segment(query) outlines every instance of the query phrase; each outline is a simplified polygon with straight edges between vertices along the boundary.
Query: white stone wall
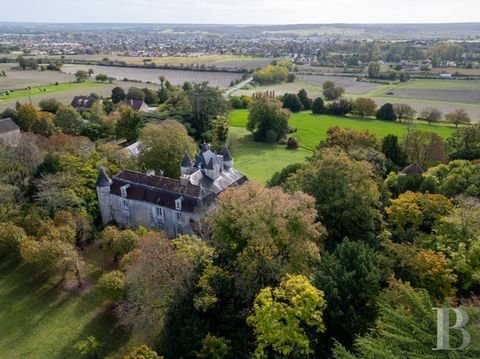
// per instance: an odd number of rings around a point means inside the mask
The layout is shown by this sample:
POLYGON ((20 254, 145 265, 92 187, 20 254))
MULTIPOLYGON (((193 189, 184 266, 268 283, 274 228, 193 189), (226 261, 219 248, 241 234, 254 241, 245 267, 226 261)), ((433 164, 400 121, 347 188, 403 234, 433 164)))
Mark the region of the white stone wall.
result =
MULTIPOLYGON (((163 229, 169 237, 174 237, 182 233, 187 234, 191 233, 190 225, 190 219, 193 218, 193 214, 174 210, 165 207, 157 206, 147 202, 133 200, 111 194, 109 196, 109 205, 111 209, 111 219, 115 221, 120 227, 131 228, 142 226, 149 228, 155 228, 162 229, 160 224, 163 224, 163 229), (157 218, 154 209, 156 207, 162 208, 163 218, 157 218), (128 201, 128 209, 124 208, 123 201, 128 201), (180 214, 180 219, 178 219, 177 214, 180 214)), ((103 220, 103 211, 102 218, 103 220)))

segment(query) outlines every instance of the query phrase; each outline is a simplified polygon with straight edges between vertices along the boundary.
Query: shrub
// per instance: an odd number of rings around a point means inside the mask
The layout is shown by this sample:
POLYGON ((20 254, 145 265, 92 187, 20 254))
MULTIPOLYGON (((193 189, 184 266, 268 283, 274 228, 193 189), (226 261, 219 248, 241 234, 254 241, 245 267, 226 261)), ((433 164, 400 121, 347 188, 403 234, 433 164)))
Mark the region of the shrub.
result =
POLYGON ((98 342, 96 338, 92 336, 88 336, 87 338, 78 342, 74 346, 74 348, 81 358, 90 359, 95 359, 100 357, 101 347, 101 343, 98 342))
POLYGON ((299 146, 298 141, 298 140, 292 137, 289 137, 287 141, 287 149, 294 150, 298 149, 299 146))
POLYGON ((126 285, 126 281, 125 276, 122 272, 118 271, 112 271, 107 273, 103 274, 99 281, 99 285, 102 291, 106 297, 112 300, 118 300, 122 298, 124 294, 126 285))

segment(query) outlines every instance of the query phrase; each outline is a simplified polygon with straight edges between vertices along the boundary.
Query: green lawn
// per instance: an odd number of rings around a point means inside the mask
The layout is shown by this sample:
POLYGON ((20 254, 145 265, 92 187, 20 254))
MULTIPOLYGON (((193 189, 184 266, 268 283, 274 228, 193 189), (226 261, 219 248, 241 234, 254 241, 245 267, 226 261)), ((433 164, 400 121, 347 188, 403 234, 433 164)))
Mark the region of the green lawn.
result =
POLYGON ((43 280, 38 278, 30 269, 24 266, 13 266, 3 262, 0 267, 0 357, 12 359, 46 359, 75 358, 72 348, 74 344, 90 335, 94 336, 100 341, 105 343, 105 353, 114 352, 128 339, 124 331, 115 327, 115 320, 107 303, 102 300, 97 290, 93 289, 88 293, 81 295, 68 292, 59 285, 46 284, 43 280))
MULTIPOLYGON (((231 113, 231 125, 229 139, 235 161, 235 167, 252 179, 264 182, 270 178, 272 174, 280 170, 289 164, 303 161, 320 142, 326 135, 327 130, 331 127, 336 126, 361 130, 369 130, 381 138, 389 134, 393 134, 403 138, 409 128, 406 123, 380 121, 373 119, 363 119, 356 117, 344 118, 326 115, 313 115, 309 111, 291 115, 289 123, 298 130, 294 135, 302 148, 296 151, 286 150, 284 146, 254 142, 251 135, 245 128, 248 115, 248 110, 236 110, 231 113)), ((453 126, 442 124, 435 124, 429 125, 423 122, 416 121, 412 126, 413 129, 435 132, 445 139, 455 130, 453 126)))
POLYGON ((32 87, 31 89, 15 90, 10 92, 9 95, 0 95, 0 101, 9 101, 31 97, 40 95, 51 94, 74 90, 83 89, 96 89, 94 88, 109 86, 109 84, 107 83, 94 82, 90 81, 84 81, 86 82, 75 83, 77 82, 69 83, 63 83, 56 85, 52 85, 37 87, 32 87))

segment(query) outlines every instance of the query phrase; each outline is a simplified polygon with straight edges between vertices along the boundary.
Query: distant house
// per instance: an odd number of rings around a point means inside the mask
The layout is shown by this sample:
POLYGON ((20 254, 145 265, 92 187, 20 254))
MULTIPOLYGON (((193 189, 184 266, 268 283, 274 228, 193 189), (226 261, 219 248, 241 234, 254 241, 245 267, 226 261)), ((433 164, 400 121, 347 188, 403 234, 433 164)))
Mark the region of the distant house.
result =
POLYGON ((9 118, 0 119, 0 143, 6 144, 14 146, 17 145, 21 137, 20 129, 15 123, 14 121, 9 118))
POLYGON ((407 175, 420 175, 424 173, 423 169, 417 164, 415 163, 407 166, 400 171, 400 173, 407 175))
POLYGON ((193 163, 186 153, 180 165, 181 175, 180 180, 156 175, 152 170, 145 173, 124 170, 110 179, 107 175, 104 168, 101 168, 96 185, 102 220, 105 225, 112 223, 124 228, 142 226, 164 230, 170 238, 182 234, 192 234, 192 225, 198 218, 199 211, 212 205, 219 194, 229 187, 241 185, 247 181, 247 177, 233 168, 233 159, 226 148, 219 154, 214 153, 204 145, 201 152, 193 163))
POLYGON ((78 110, 77 111, 90 109, 96 101, 99 101, 95 98, 90 96, 75 96, 71 103, 71 106, 78 110))
POLYGON ((149 112, 149 108, 147 104, 143 101, 139 100, 123 100, 119 103, 130 107, 136 112, 149 112))

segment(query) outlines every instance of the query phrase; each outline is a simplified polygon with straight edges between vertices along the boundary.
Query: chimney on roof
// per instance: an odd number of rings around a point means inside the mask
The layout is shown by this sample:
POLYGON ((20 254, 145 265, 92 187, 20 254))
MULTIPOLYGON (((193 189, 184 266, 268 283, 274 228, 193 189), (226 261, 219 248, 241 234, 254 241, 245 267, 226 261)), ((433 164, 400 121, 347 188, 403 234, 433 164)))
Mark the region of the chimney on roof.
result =
POLYGON ((186 174, 182 174, 180 178, 180 182, 181 186, 187 187, 186 186, 188 185, 190 178, 190 176, 186 174))
POLYGON ((148 170, 147 169, 146 174, 148 177, 155 176, 155 171, 153 170, 148 170))

